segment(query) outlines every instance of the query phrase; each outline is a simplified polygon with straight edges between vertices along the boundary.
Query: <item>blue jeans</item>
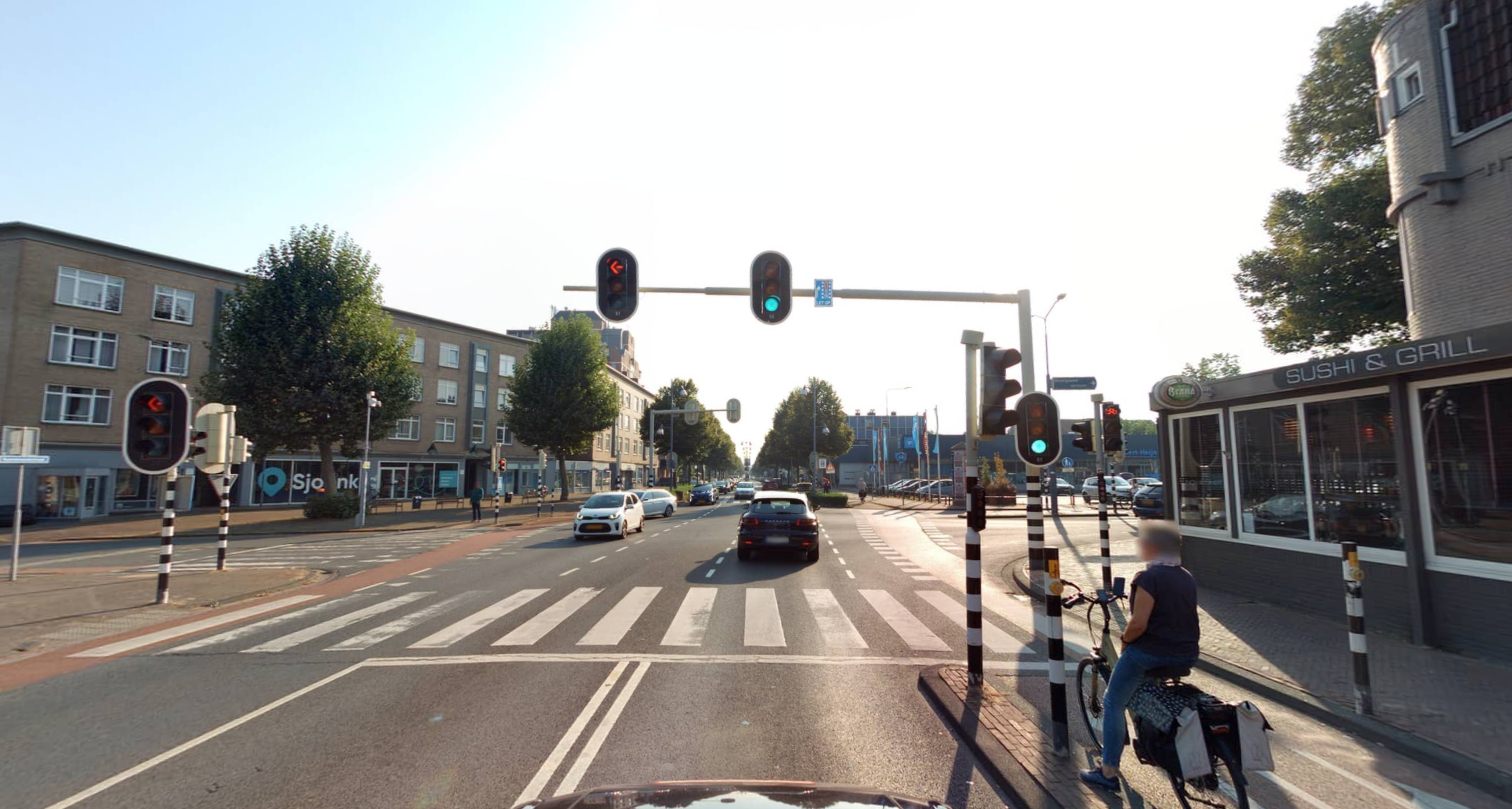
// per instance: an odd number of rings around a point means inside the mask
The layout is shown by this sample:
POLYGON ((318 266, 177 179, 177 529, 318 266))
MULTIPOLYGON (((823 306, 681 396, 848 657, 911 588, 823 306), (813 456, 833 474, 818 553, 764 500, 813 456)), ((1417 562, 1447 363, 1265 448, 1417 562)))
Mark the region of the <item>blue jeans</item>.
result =
POLYGON ((1127 741, 1126 714, 1127 703, 1134 692, 1146 678, 1146 673, 1150 669, 1193 665, 1196 659, 1192 657, 1168 656, 1155 655, 1144 651, 1136 644, 1123 649, 1110 676, 1103 702, 1102 730, 1103 734, 1103 747, 1102 762, 1105 766, 1118 767, 1124 747, 1127 741))

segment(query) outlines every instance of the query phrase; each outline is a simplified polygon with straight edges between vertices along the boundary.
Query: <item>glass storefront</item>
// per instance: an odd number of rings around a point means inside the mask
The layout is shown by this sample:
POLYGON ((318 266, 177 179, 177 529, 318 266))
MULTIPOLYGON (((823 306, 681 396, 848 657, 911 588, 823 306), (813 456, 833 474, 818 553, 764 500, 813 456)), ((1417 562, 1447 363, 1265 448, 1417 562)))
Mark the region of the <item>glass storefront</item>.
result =
POLYGON ((1226 481, 1220 417, 1216 414, 1174 418, 1174 452, 1178 502, 1178 518, 1181 524, 1198 527, 1224 529, 1228 528, 1226 500, 1226 481))
POLYGON ((107 478, 102 475, 86 474, 39 475, 36 485, 36 515, 41 518, 81 519, 105 514, 107 478))
POLYGON ((161 476, 151 475, 144 475, 130 468, 115 469, 114 511, 155 510, 159 504, 161 476))
POLYGON ((1396 427, 1387 396, 1383 395, 1312 402, 1304 405, 1306 444, 1314 512, 1315 540, 1331 542, 1352 541, 1364 546, 1402 549, 1399 521, 1400 485, 1393 441, 1396 427))
POLYGON ((1505 415, 1512 409, 1512 378, 1424 387, 1418 391, 1426 481, 1425 504, 1431 523, 1433 551, 1437 556, 1504 563, 1512 562, 1512 420, 1505 415))
POLYGON ((1246 533, 1307 539, 1310 534, 1307 489, 1303 466, 1301 428, 1295 404, 1233 412, 1235 459, 1241 520, 1240 529, 1246 533))
POLYGON ((460 496, 462 481, 458 463, 453 462, 384 462, 379 464, 376 496, 382 499, 407 499, 418 495, 425 498, 460 496))

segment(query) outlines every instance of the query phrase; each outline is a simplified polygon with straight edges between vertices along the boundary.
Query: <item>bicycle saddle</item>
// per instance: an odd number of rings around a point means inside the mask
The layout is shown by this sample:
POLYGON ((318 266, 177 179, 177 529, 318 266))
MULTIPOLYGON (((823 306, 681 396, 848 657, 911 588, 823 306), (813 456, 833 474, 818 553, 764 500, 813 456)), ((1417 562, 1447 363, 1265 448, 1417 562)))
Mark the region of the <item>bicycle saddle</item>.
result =
POLYGON ((1192 672, 1191 666, 1171 666, 1169 667, 1160 667, 1152 668, 1146 671, 1145 677, 1160 680, 1188 677, 1192 672))

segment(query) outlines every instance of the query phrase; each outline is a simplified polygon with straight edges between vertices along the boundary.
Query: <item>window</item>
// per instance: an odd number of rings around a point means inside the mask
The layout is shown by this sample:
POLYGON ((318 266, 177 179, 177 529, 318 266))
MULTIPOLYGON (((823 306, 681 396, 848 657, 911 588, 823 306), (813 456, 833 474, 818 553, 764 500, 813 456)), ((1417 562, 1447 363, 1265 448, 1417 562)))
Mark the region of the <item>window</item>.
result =
POLYGON ((1423 97, 1423 89, 1420 65, 1415 63, 1399 73, 1395 78, 1399 112, 1423 97))
POLYGON ((438 362, 441 367, 460 368, 460 346, 443 342, 440 346, 438 362))
POLYGON ((58 271, 58 278, 55 301, 59 304, 115 313, 121 313, 124 285, 124 279, 117 277, 61 266, 58 271))
POLYGON ((1385 394, 1365 397, 1312 402, 1304 405, 1308 466, 1314 510, 1314 540, 1330 542, 1353 541, 1363 546, 1402 549, 1397 519, 1399 486, 1394 445, 1395 421, 1385 394))
POLYGON ((103 368, 115 368, 118 339, 116 334, 65 326, 53 326, 49 362, 61 364, 79 365, 103 368))
POLYGON ((1228 527, 1223 448, 1219 416, 1214 414, 1175 418, 1173 434, 1176 473, 1178 480, 1179 500, 1178 519, 1181 524, 1197 527, 1224 529, 1228 527))
POLYGON ((448 443, 455 442, 456 438, 456 419, 452 418, 438 418, 435 423, 435 441, 441 443, 448 443))
POLYGON ((1284 405, 1234 412, 1234 423, 1241 532, 1274 536, 1310 539, 1310 508, 1302 460, 1302 434, 1296 405, 1284 405))
POLYGON ((1418 392, 1426 486, 1426 505, 1431 525, 1432 552, 1440 557, 1512 564, 1512 422, 1505 418, 1506 402, 1512 401, 1512 379, 1504 378, 1477 382, 1425 387, 1418 392))
POLYGON ((110 389, 56 385, 46 385, 42 420, 46 423, 104 425, 109 424, 112 395, 110 389))
POLYGON ((1508 25, 1506 0, 1457 0, 1446 5, 1447 24, 1441 29, 1441 48, 1448 78, 1451 128, 1454 134, 1469 133, 1512 114, 1512 25, 1508 25))
POLYGON ((407 417, 398 421, 389 437, 394 440, 418 441, 420 437, 420 419, 416 417, 407 417))
POLYGON ((473 409, 481 410, 486 408, 486 403, 487 385, 475 385, 473 389, 472 402, 473 409))
POLYGON ((195 298, 195 293, 164 286, 155 286, 153 318, 183 324, 192 324, 195 298))
POLYGON ((189 372, 189 356, 190 346, 185 343, 161 340, 150 340, 147 372, 170 375, 187 376, 189 372))
POLYGON ((415 337, 410 349, 410 359, 416 363, 423 363, 425 360, 425 339, 420 337, 415 337))
POLYGON ((496 409, 500 411, 506 410, 508 406, 510 394, 509 390, 505 388, 498 388, 496 392, 496 409))
POLYGON ((512 445, 514 441, 512 433, 504 421, 500 420, 496 425, 495 432, 495 442, 499 444, 508 445, 512 445))
POLYGON ((437 385, 437 402, 443 404, 452 405, 456 405, 458 401, 458 382, 451 380, 438 380, 437 385))
POLYGON ((489 368, 489 362, 488 351, 485 349, 476 349, 475 354, 474 372, 486 374, 489 368))
POLYGON ((517 358, 510 355, 500 353, 498 360, 498 375, 505 377, 513 377, 515 370, 517 358))
POLYGON ((417 402, 423 401, 423 392, 424 386, 423 377, 416 376, 414 386, 410 394, 410 401, 417 402))
POLYGON ((471 424, 471 429, 470 440, 472 444, 482 445, 485 442, 486 424, 484 420, 474 420, 471 424))

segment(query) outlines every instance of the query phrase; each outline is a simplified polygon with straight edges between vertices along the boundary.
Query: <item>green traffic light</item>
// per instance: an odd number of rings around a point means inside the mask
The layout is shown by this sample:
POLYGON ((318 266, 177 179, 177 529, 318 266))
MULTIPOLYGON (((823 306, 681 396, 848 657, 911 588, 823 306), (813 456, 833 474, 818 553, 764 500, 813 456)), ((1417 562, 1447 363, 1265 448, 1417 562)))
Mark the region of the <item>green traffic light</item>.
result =
POLYGON ((1047 447, 1046 442, 1042 439, 1036 439, 1030 445, 1033 452, 1037 454, 1046 452, 1047 447))
POLYGON ((780 301, 778 297, 774 296, 770 296, 765 299, 764 307, 767 312, 776 312, 780 305, 780 301))

